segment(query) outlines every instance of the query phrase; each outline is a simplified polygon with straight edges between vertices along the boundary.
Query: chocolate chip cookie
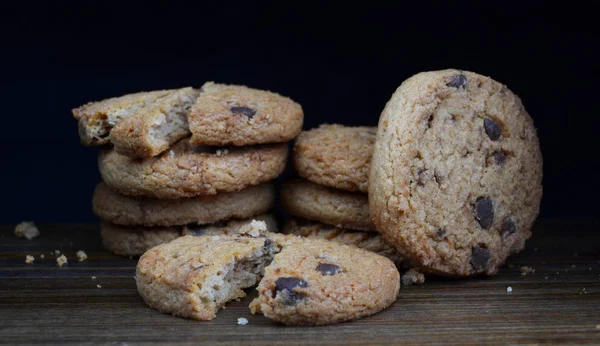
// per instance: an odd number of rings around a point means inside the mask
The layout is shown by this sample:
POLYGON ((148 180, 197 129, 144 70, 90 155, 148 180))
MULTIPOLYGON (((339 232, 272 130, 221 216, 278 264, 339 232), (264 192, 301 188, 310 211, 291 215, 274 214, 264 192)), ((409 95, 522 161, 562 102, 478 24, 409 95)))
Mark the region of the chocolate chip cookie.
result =
POLYGON ((258 235, 268 231, 273 232, 277 232, 277 226, 273 217, 269 214, 256 216, 243 220, 231 219, 233 220, 223 221, 212 224, 200 225, 194 223, 184 226, 160 227, 145 227, 135 226, 129 227, 117 225, 107 222, 101 223, 101 236, 104 248, 120 256, 139 256, 150 249, 161 244, 167 243, 175 239, 186 235, 199 236, 215 236, 241 234, 250 233, 256 231, 258 235), (264 222, 264 229, 251 229, 258 220, 264 222))
POLYGON ((404 259, 400 253, 394 248, 386 244, 379 233, 373 232, 358 231, 339 228, 321 223, 302 219, 296 218, 286 221, 282 233, 295 235, 308 238, 317 238, 334 241, 348 245, 352 245, 378 254, 386 257, 393 261, 399 269, 403 265, 404 259))
POLYGON ((290 325, 321 325, 341 322, 374 314, 388 307, 396 300, 400 287, 400 276, 394 264, 387 258, 356 247, 319 239, 303 238, 296 238, 282 244, 280 252, 275 255, 272 263, 265 268, 265 274, 257 288, 259 295, 250 305, 252 314, 261 313, 273 320, 290 325))
POLYGON ((274 186, 270 183, 264 183, 260 185, 246 188, 236 192, 229 192, 208 196, 201 196, 167 200, 144 197, 134 197, 118 194, 101 182, 95 189, 92 205, 95 214, 100 218, 115 224, 129 226, 143 226, 147 227, 184 225, 192 223, 203 224, 208 224, 232 218, 241 219, 264 213, 272 207, 275 196, 274 186))
POLYGON ((185 236, 168 243, 155 247, 144 254, 137 264, 136 277, 138 292, 149 306, 162 312, 198 320, 210 320, 215 318, 218 311, 229 301, 242 298, 247 294, 242 290, 256 284, 263 275, 264 267, 271 262, 273 254, 280 250, 268 237, 252 237, 236 235, 224 235, 220 236, 185 236))
POLYGON ((79 122, 79 134, 84 145, 101 145, 112 142, 115 151, 120 154, 133 157, 149 157, 157 155, 169 148, 170 145, 189 134, 188 123, 187 119, 189 110, 199 95, 198 90, 189 87, 176 90, 166 90, 136 93, 87 104, 73 110, 73 115, 79 122))
POLYGON ((119 193, 127 195, 170 199, 203 195, 213 195, 219 192, 231 192, 272 180, 280 175, 284 168, 287 160, 288 148, 286 143, 224 149, 212 147, 192 146, 186 138, 177 143, 169 150, 158 156, 144 159, 137 159, 122 155, 111 149, 103 149, 99 156, 99 169, 105 184, 119 193))
POLYGON ((295 141, 293 152, 293 162, 296 169, 301 176, 317 184, 350 191, 367 193, 369 169, 377 131, 377 127, 350 127, 336 124, 332 125, 324 124, 317 128, 302 132, 295 141))
POLYGON ((281 201, 284 209, 293 215, 314 221, 318 221, 338 227, 356 230, 375 231, 375 227, 371 221, 369 211, 368 198, 366 194, 349 192, 326 187, 302 179, 286 181, 282 186, 281 193, 281 201))
POLYGON ((239 146, 269 143, 277 143, 289 141, 298 135, 301 130, 303 122, 303 112, 301 106, 288 98, 271 92, 249 88, 245 86, 218 84, 209 81, 202 86, 200 95, 190 111, 189 120, 189 127, 192 133, 191 143, 198 145, 214 145, 219 146, 230 145, 239 146))
POLYGON ((518 97, 503 85, 489 78, 467 71, 446 70, 416 74, 404 82, 393 95, 381 115, 369 180, 370 207, 374 222, 388 243, 404 249, 412 260, 428 271, 449 276, 465 276, 479 274, 495 274, 508 256, 523 249, 526 241, 531 235, 531 227, 538 213, 542 194, 542 157, 534 124, 518 97))

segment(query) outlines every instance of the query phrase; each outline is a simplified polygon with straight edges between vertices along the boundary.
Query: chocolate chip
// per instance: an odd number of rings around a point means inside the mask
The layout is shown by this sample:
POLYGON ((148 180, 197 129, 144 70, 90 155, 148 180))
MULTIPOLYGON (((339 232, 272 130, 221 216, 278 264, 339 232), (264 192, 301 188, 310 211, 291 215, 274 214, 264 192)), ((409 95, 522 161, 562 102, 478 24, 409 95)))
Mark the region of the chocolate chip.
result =
POLYGON ((466 76, 462 74, 452 77, 452 79, 447 84, 447 86, 451 87, 458 88, 462 87, 463 88, 466 86, 467 80, 466 76))
POLYGON ((444 238, 446 234, 446 230, 443 228, 439 228, 436 233, 437 233, 437 235, 440 239, 444 238))
POLYGON ((251 118, 256 114, 256 110, 253 109, 248 107, 242 107, 234 107, 230 108, 230 111, 234 114, 243 115, 249 117, 247 118, 251 118))
POLYGON ((264 242, 263 247, 267 248, 271 246, 272 244, 272 243, 271 239, 267 238, 266 238, 264 242))
POLYGON ((322 275, 327 276, 327 275, 332 276, 334 275, 342 272, 339 266, 335 265, 336 264, 323 263, 319 263, 315 269, 321 273, 322 275))
POLYGON ((507 236, 516 232, 517 230, 517 226, 515 222, 510 218, 508 218, 502 223, 501 233, 503 236, 507 236))
POLYGON ((484 117, 484 125, 486 133, 491 140, 495 141, 499 139, 501 134, 501 130, 497 122, 494 120, 490 118, 486 117, 485 119, 484 117))
POLYGON ((480 197, 476 200, 475 205, 475 215, 476 219, 482 228, 487 229, 492 225, 494 218, 494 210, 492 201, 491 197, 480 197))
POLYGON ((505 156, 504 152, 500 151, 497 151, 492 154, 494 158, 494 159, 498 165, 502 165, 505 161, 505 156))
POLYGON ((472 253, 471 264, 474 268, 478 270, 482 269, 487 265, 490 260, 491 256, 490 251, 486 248, 480 246, 476 246, 472 248, 472 253))
POLYGON ((286 305, 293 305, 304 298, 304 296, 294 291, 295 287, 304 288, 308 286, 307 282, 299 278, 293 277, 281 277, 276 280, 275 285, 275 294, 280 293, 283 300, 286 305))

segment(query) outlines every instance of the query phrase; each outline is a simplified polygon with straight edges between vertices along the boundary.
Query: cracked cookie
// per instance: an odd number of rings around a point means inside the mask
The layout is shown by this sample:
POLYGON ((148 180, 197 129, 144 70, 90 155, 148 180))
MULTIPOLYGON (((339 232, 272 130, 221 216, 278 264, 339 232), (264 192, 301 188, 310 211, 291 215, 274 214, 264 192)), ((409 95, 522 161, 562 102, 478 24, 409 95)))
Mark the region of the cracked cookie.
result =
POLYGON ((489 78, 467 71, 445 70, 417 74, 404 82, 393 95, 381 115, 369 180, 370 210, 376 226, 389 244, 405 249, 410 259, 427 271, 448 276, 466 276, 480 274, 494 275, 510 254, 521 251, 531 234, 531 227, 538 213, 542 194, 542 158, 534 124, 518 97, 505 86, 489 78))
POLYGON ((148 157, 155 156, 168 149, 170 145, 189 134, 188 121, 188 113, 199 94, 198 90, 189 87, 180 89, 137 93, 86 104, 72 111, 75 119, 79 121, 79 133, 83 144, 88 146, 112 143, 116 152, 130 157, 148 157))
POLYGON ((344 190, 367 193, 369 169, 377 131, 377 127, 351 127, 334 124, 325 124, 315 128, 301 133, 295 141, 293 149, 293 162, 296 169, 301 176, 315 183, 322 185, 344 190))
POLYGON ((289 141, 300 133, 303 122, 303 112, 301 106, 289 98, 267 91, 252 89, 245 86, 218 84, 207 82, 202 86, 200 95, 190 111, 189 120, 189 127, 192 133, 191 143, 197 145, 208 145, 223 146, 228 145, 239 146, 269 143, 277 143, 289 141))
POLYGON ((225 149, 212 147, 192 146, 186 138, 177 143, 169 150, 158 156, 144 159, 137 159, 122 155, 110 149, 101 150, 98 161, 99 170, 105 184, 119 193, 127 195, 171 199, 204 195, 212 195, 222 192, 236 191, 274 179, 280 175, 284 168, 287 160, 288 148, 285 143, 225 149))

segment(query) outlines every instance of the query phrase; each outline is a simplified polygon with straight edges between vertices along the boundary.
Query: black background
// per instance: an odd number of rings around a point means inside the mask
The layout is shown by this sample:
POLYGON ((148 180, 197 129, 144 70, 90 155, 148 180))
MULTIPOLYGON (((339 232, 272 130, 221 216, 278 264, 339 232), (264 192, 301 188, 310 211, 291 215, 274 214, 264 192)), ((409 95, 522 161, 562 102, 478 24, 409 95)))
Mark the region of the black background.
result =
POLYGON ((361 2, 361 7, 346 3, 273 2, 269 3, 195 2, 178 3, 82 2, 21 2, 2 6, 2 118, 0 186, 2 208, 0 223, 15 223, 26 219, 42 222, 77 222, 94 220, 90 203, 93 188, 100 179, 96 165, 97 149, 80 146, 75 122, 69 110, 87 102, 142 90, 198 86, 210 80, 272 90, 291 97, 304 106, 306 130, 324 122, 352 125, 375 125, 386 102, 403 80, 421 71, 458 67, 487 75, 503 83, 520 96, 537 126, 544 157, 544 193, 542 217, 596 217, 598 188, 598 105, 598 27, 592 6, 528 2, 425 2, 421 4, 361 2))

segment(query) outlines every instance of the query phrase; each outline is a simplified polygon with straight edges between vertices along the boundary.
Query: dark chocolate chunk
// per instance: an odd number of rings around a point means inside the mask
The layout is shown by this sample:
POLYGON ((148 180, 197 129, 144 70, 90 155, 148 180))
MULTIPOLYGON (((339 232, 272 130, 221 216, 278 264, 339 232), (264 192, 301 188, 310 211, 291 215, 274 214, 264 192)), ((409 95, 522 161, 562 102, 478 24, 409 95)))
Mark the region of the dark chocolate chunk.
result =
POLYGON ((321 273, 322 275, 327 276, 327 275, 331 276, 342 272, 339 266, 335 265, 336 264, 323 263, 319 263, 315 269, 321 273))
POLYGON ((452 77, 452 78, 447 84, 447 86, 457 88, 463 88, 466 86, 467 80, 466 76, 462 74, 452 77))
POLYGON ((502 223, 501 233, 503 236, 507 236, 516 232, 517 230, 517 226, 515 222, 510 218, 508 218, 502 223))
POLYGON ((251 108, 242 106, 243 107, 234 107, 230 108, 230 111, 234 114, 243 115, 249 117, 247 118, 251 118, 256 114, 256 110, 255 110, 251 108))
POLYGON ((490 118, 486 117, 485 119, 484 117, 484 123, 485 131, 488 136, 491 140, 495 141, 499 139, 501 134, 501 130, 497 122, 494 120, 490 118))
POLYGON ((436 233, 437 233, 437 235, 440 239, 444 238, 446 234, 446 230, 443 228, 439 228, 436 233))
POLYGON ((505 156, 504 152, 500 151, 497 151, 492 154, 494 158, 494 159, 498 165, 502 165, 505 161, 505 156))
POLYGON ((494 211, 492 199, 488 196, 489 197, 480 197, 476 200, 475 205, 475 215, 476 219, 482 228, 487 229, 492 225, 494 218, 494 211))
POLYGON ((293 305, 305 298, 302 294, 295 292, 294 288, 304 288, 308 286, 307 282, 299 278, 293 277, 281 277, 276 280, 275 285, 275 290, 274 294, 280 293, 283 300, 286 305, 293 305))
POLYGON ((471 264, 474 268, 478 270, 482 269, 487 265, 490 260, 491 256, 490 251, 486 248, 480 246, 476 246, 472 248, 472 253, 471 264))

